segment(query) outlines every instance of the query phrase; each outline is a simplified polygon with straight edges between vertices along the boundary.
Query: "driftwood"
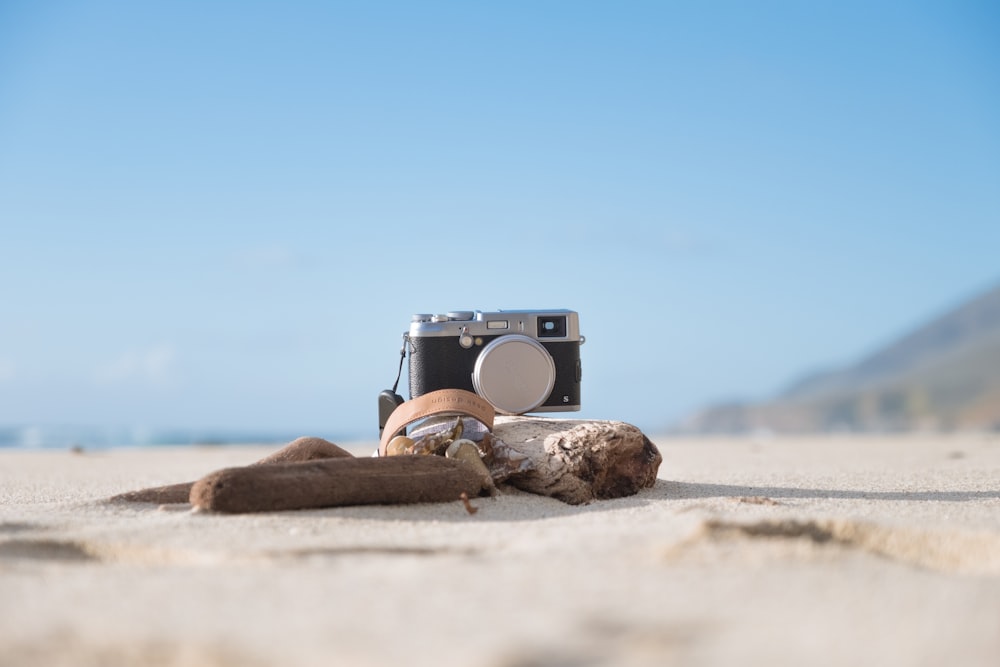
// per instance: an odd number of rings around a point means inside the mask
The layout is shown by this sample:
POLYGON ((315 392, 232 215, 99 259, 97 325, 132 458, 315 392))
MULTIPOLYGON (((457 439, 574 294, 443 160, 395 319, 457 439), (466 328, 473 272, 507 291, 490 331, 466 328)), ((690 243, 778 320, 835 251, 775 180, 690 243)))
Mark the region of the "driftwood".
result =
POLYGON ((488 489, 482 476, 469 463, 440 456, 427 455, 372 458, 338 458, 323 461, 280 463, 270 465, 229 468, 210 474, 194 484, 190 496, 191 503, 198 509, 233 513, 308 509, 349 505, 447 502, 478 495, 488 489))
POLYGON ((187 503, 194 482, 187 482, 147 488, 126 492, 112 496, 109 500, 113 502, 129 502, 165 504, 187 503))
POLYGON ((654 484, 662 457, 655 445, 635 426, 619 421, 599 421, 520 417, 497 417, 493 431, 494 439, 492 455, 487 459, 493 479, 525 491, 553 497, 570 504, 581 504, 597 499, 608 499, 629 496, 654 484))
MULTIPOLYGON (((330 442, 318 437, 302 437, 297 439, 275 452, 249 465, 258 466, 284 462, 317 460, 353 456, 349 452, 330 442)), ((127 492, 113 496, 110 500, 117 502, 141 502, 163 504, 188 503, 194 482, 185 482, 127 492)))
POLYGON ((656 447, 638 428, 623 422, 517 417, 497 417, 493 432, 470 433, 483 453, 489 479, 477 463, 433 455, 413 455, 357 458, 334 444, 318 438, 299 438, 273 454, 247 466, 219 470, 195 482, 149 488, 113 496, 112 501, 167 503, 189 502, 199 509, 226 512, 274 511, 351 505, 444 502, 495 492, 495 483, 577 504, 632 495, 654 484, 662 457, 656 447))
POLYGON ((332 458, 341 458, 354 457, 351 453, 333 443, 318 437, 301 437, 268 456, 261 459, 252 465, 262 465, 285 462, 295 462, 317 460, 332 458))

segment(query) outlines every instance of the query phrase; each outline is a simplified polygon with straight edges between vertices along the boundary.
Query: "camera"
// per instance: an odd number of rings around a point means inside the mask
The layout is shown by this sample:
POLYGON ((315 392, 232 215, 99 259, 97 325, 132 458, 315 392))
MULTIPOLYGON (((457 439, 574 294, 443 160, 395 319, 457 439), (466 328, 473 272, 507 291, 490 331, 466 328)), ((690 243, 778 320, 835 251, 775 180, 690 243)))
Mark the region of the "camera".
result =
POLYGON ((439 315, 414 314, 406 338, 410 356, 408 369, 410 397, 414 398, 435 390, 453 388, 473 391, 491 403, 499 413, 516 415, 532 412, 579 411, 581 374, 580 347, 586 340, 579 333, 578 313, 571 310, 529 310, 484 312, 477 311, 454 311, 439 315))

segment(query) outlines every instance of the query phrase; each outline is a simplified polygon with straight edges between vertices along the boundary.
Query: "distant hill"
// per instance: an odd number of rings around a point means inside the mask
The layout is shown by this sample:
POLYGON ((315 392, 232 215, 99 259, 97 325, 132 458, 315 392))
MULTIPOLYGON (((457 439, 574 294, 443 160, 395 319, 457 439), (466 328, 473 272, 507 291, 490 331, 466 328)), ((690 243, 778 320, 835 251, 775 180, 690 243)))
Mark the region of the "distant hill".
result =
POLYGON ((686 419, 677 429, 684 432, 725 433, 758 431, 791 432, 941 430, 1000 430, 1000 286, 937 318, 850 367, 803 377, 774 399, 758 403, 735 403, 711 407, 686 419))

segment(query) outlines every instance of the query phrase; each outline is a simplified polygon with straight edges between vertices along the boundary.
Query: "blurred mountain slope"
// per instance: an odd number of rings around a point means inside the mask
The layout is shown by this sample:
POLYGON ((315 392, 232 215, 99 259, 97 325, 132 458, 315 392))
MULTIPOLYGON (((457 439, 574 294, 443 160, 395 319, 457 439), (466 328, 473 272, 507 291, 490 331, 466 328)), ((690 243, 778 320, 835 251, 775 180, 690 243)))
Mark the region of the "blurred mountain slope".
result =
POLYGON ((772 400, 756 403, 737 403, 713 406, 690 417, 678 426, 679 431, 728 433, 766 430, 784 432, 940 430, 1000 430, 1000 285, 935 319, 849 367, 802 378, 772 400))

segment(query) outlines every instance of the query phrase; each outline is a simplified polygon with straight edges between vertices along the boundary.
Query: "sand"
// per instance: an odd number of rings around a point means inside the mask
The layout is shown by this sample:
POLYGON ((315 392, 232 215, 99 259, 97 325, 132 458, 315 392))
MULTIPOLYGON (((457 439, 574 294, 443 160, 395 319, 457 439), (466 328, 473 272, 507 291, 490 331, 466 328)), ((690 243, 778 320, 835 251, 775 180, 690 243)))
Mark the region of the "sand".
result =
MULTIPOLYGON (((359 507, 233 516, 191 512, 184 505, 112 505, 103 499, 125 490, 191 480, 223 467, 251 463, 274 447, 160 448, 75 453, 60 451, 0 451, 0 665, 256 666, 261 665, 565 666, 730 665, 1000 665, 1000 435, 963 436, 700 439, 653 438, 665 458, 655 487, 632 497, 577 506, 518 491, 475 501, 475 515, 457 503, 359 507)), ((363 456, 373 451, 369 443, 349 447, 363 456)))

